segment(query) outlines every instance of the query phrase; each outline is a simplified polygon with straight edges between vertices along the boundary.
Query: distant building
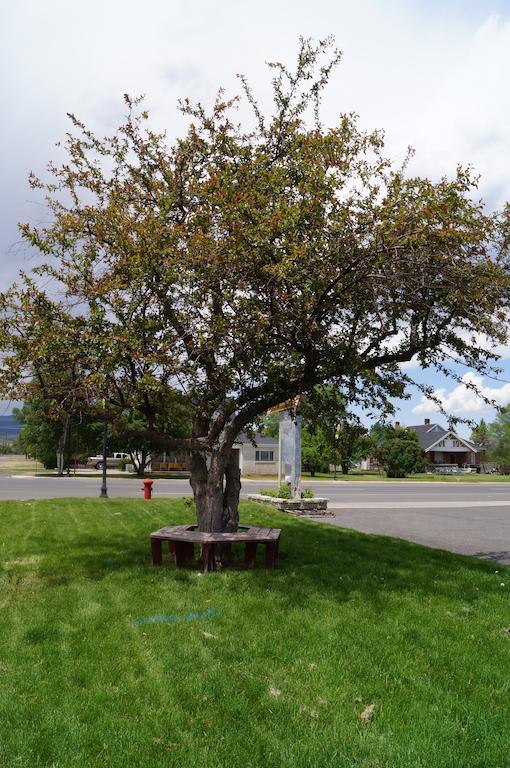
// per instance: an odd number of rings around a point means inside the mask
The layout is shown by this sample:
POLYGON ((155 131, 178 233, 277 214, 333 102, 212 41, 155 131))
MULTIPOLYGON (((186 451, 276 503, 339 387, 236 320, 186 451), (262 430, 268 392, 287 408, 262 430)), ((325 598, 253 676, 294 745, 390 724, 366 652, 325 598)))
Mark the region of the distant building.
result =
POLYGON ((445 429, 436 423, 431 424, 429 419, 425 419, 423 425, 414 425, 407 427, 416 432, 419 438, 421 446, 425 453, 428 468, 433 469, 441 465, 446 466, 471 467, 479 469, 481 459, 480 448, 470 441, 459 436, 452 429, 445 429))
MULTIPOLYGON (((241 475, 278 475, 278 455, 279 443, 278 439, 263 436, 258 433, 254 435, 255 446, 244 432, 237 439, 233 449, 238 449, 241 475)), ((154 456, 151 462, 152 472, 184 472, 189 471, 190 456, 185 452, 173 452, 154 456)))
POLYGON ((255 446, 245 434, 241 434, 236 440, 236 444, 240 444, 239 456, 239 460, 241 475, 276 475, 278 472, 278 457, 279 443, 278 439, 264 436, 257 433, 254 437, 255 446))
POLYGON ((190 461, 189 456, 186 452, 165 452, 162 454, 154 454, 150 463, 151 471, 154 472, 169 472, 180 473, 189 471, 189 465, 190 461))

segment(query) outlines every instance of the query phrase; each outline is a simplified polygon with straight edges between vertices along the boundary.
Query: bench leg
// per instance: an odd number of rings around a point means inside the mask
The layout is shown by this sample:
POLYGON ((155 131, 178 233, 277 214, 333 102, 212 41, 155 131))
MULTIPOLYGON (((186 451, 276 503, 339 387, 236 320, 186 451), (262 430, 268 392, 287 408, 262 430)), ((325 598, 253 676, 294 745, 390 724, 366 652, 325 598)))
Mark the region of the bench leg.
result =
POLYGON ((150 542, 151 548, 152 564, 155 566, 162 566, 162 543, 160 539, 151 538, 150 542))
POLYGON ((177 567, 181 567, 185 565, 194 559, 194 551, 193 542, 173 542, 175 549, 175 561, 177 567))
POLYGON ((277 567, 278 556, 279 542, 275 541, 266 544, 266 550, 265 565, 266 569, 273 569, 277 567))
POLYGON ((257 542, 246 542, 245 549, 245 553, 244 564, 247 569, 253 569, 255 564, 255 560, 257 548, 257 542))
POLYGON ((215 571, 215 550, 214 543, 209 542, 202 545, 202 556, 203 560, 204 572, 215 571))

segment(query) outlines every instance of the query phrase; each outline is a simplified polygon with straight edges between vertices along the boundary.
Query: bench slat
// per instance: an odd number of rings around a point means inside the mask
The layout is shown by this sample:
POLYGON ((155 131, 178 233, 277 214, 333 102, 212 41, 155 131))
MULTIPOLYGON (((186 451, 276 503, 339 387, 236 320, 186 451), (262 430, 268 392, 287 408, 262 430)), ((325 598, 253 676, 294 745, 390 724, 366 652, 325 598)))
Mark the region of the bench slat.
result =
POLYGON ((255 555, 258 543, 266 545, 265 567, 272 570, 277 566, 279 541, 281 529, 261 528, 253 526, 239 526, 238 532, 220 532, 208 533, 198 531, 196 525, 187 525, 167 526, 150 534, 151 552, 153 565, 162 566, 162 541, 169 541, 169 553, 175 556, 176 567, 181 567, 194 559, 194 542, 202 544, 202 554, 205 571, 214 570, 214 545, 223 543, 245 543, 245 566, 252 569, 255 564, 255 555))
POLYGON ((258 528, 252 527, 240 532, 224 532, 206 533, 195 530, 190 530, 190 526, 168 526, 150 534, 151 539, 156 539, 187 542, 208 543, 265 542, 278 540, 281 533, 281 529, 258 528))

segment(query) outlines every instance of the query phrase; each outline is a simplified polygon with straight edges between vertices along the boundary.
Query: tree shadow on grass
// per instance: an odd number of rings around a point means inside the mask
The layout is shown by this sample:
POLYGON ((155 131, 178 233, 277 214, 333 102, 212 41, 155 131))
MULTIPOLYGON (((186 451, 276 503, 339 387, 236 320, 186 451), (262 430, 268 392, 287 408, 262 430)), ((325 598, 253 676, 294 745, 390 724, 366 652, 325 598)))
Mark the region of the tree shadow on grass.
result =
MULTIPOLYGON (((282 606, 315 600, 319 594, 340 603, 349 600, 355 592, 381 608, 391 593, 412 593, 423 599, 441 595, 473 604, 480 596, 475 583, 482 576, 494 573, 494 563, 431 549, 398 539, 362 533, 305 520, 289 519, 286 515, 268 512, 251 505, 244 514, 245 521, 282 528, 279 565, 276 571, 263 570, 264 547, 259 547, 256 569, 238 579, 230 577, 228 583, 229 592, 242 598, 245 591, 277 594, 282 606)), ((74 535, 67 541, 53 538, 45 560, 39 569, 39 575, 53 585, 74 581, 82 575, 88 579, 101 580, 115 572, 132 574, 135 568, 139 577, 169 579, 181 585, 189 582, 200 567, 198 562, 186 569, 177 569, 165 546, 163 568, 155 568, 150 564, 149 533, 161 525, 159 521, 152 527, 145 516, 131 518, 130 527, 115 529, 106 525, 97 532, 74 535)), ((184 510, 170 522, 185 522, 184 517, 192 519, 192 510, 184 510)), ((237 546, 234 570, 240 567, 243 549, 237 546)))
POLYGON ((441 596, 473 603, 481 597, 477 587, 478 578, 494 573, 494 565, 480 560, 426 547, 399 539, 359 532, 349 529, 336 528, 335 535, 330 536, 330 527, 319 523, 300 521, 282 532, 282 555, 281 566, 283 574, 292 573, 293 600, 310 600, 313 592, 336 597, 337 601, 348 600, 354 591, 376 604, 383 604, 390 592, 403 594, 412 593, 423 599, 441 596))

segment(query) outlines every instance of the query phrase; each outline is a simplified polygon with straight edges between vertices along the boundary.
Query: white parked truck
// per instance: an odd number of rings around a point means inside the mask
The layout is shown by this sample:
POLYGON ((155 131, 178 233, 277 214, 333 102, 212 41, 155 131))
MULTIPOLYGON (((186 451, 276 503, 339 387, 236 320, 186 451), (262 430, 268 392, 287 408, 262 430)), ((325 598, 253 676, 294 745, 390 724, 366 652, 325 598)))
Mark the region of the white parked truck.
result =
MULTIPOLYGON (((124 461, 131 461, 128 453, 117 452, 107 457, 106 462, 107 468, 116 468, 120 467, 124 461)), ((93 467, 98 470, 102 469, 103 463, 103 455, 95 455, 97 456, 88 457, 87 462, 87 467, 93 467)))

